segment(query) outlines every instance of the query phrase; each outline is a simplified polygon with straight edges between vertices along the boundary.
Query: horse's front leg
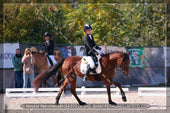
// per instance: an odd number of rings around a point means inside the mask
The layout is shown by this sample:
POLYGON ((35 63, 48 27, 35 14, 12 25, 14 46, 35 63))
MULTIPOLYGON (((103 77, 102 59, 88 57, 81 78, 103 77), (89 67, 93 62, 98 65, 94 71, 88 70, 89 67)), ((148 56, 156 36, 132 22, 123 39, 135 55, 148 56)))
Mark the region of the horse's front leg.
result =
POLYGON ((116 103, 112 101, 111 96, 110 88, 110 84, 108 84, 106 85, 107 89, 108 99, 109 104, 114 105, 118 105, 116 103))
POLYGON ((125 103, 127 100, 127 99, 125 94, 120 84, 116 82, 112 81, 112 84, 118 87, 120 90, 122 97, 122 99, 125 103))

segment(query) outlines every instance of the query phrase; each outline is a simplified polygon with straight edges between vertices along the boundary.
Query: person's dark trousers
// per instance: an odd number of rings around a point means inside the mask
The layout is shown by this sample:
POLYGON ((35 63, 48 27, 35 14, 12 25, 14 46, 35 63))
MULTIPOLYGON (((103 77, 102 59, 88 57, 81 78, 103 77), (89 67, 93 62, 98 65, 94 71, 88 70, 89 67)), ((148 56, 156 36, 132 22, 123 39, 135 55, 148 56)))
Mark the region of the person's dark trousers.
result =
POLYGON ((21 71, 15 71, 15 88, 23 88, 23 72, 21 71))

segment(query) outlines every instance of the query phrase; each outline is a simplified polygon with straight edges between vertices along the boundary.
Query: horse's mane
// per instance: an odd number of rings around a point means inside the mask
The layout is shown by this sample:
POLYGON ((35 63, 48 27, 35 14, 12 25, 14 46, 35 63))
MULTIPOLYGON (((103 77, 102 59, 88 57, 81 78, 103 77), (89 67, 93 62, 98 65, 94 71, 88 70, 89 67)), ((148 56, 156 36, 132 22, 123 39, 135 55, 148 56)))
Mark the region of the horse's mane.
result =
POLYGON ((116 53, 127 54, 126 52, 118 51, 114 51, 109 53, 104 54, 104 56, 107 55, 116 53))
POLYGON ((44 54, 35 52, 31 52, 32 54, 36 54, 44 56, 44 54))
POLYGON ((107 56, 111 54, 118 53, 123 54, 125 56, 124 60, 128 60, 129 58, 129 57, 128 53, 120 51, 112 51, 114 52, 107 53, 102 56, 107 56))

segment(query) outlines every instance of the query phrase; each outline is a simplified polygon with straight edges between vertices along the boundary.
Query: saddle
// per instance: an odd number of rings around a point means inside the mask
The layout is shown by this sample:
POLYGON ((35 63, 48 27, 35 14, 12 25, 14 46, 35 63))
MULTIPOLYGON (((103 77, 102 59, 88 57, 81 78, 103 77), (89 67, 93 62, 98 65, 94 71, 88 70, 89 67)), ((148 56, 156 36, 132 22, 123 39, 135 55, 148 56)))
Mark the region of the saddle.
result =
MULTIPOLYGON (((87 71, 89 67, 89 65, 92 70, 95 66, 95 64, 92 57, 90 56, 84 56, 81 60, 80 70, 82 74, 86 74, 87 71)), ((98 65, 95 71, 96 71, 97 74, 100 74, 102 70, 101 69, 101 65, 99 60, 99 56, 98 59, 98 65)), ((92 72, 89 74, 93 74, 93 72, 92 72)))

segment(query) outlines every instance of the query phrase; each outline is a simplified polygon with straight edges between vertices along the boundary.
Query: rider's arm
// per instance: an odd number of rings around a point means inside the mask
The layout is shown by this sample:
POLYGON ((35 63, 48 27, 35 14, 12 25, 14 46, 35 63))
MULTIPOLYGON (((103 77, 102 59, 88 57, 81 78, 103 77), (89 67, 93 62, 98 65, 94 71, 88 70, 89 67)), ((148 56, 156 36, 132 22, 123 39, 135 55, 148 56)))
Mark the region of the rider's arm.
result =
POLYGON ((46 50, 42 53, 45 54, 47 51, 47 46, 45 41, 44 45, 45 49, 43 50, 46 50))
POLYGON ((50 47, 52 50, 53 52, 54 48, 55 45, 53 40, 51 40, 50 43, 50 47))
POLYGON ((100 47, 96 45, 95 48, 96 49, 101 50, 101 48, 100 47))
POLYGON ((49 50, 47 50, 51 53, 53 53, 54 49, 54 47, 55 45, 53 40, 50 40, 49 50))

